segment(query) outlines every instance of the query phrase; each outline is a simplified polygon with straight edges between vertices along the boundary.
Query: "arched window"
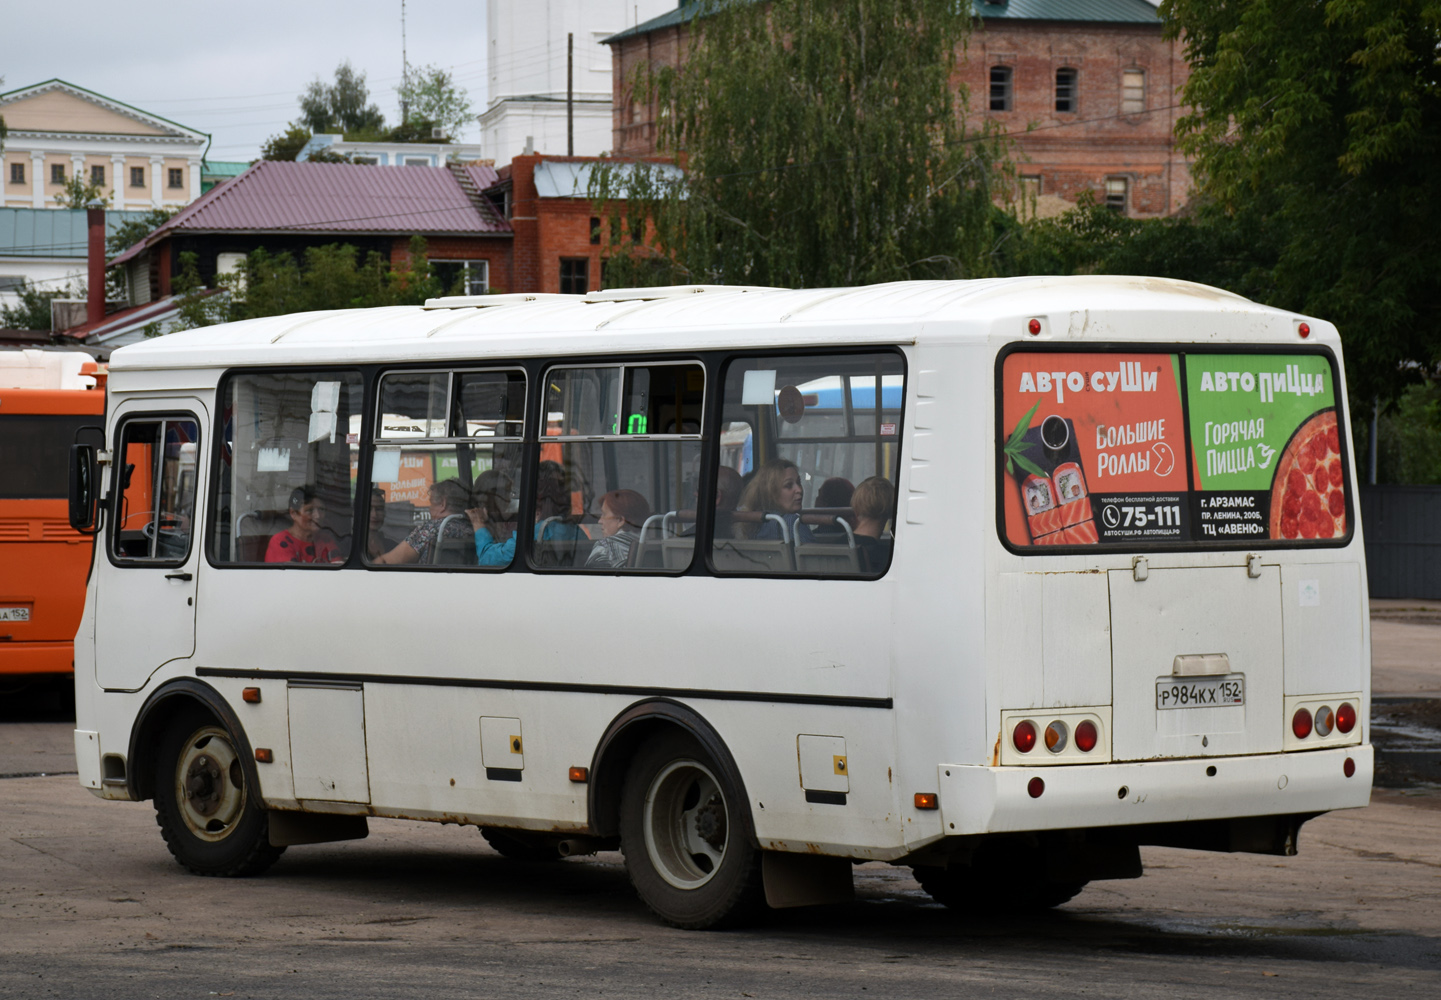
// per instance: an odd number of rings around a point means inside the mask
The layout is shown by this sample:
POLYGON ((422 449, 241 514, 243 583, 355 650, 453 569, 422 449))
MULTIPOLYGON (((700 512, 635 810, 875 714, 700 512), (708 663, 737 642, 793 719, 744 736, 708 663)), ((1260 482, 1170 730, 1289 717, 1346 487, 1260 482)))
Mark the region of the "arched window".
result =
POLYGON ((1059 113, 1073 113, 1078 111, 1077 69, 1066 67, 1057 69, 1055 79, 1055 110, 1059 113))
POLYGON ((1008 111, 1012 109, 1012 69, 1007 66, 991 66, 990 73, 989 111, 1008 111))

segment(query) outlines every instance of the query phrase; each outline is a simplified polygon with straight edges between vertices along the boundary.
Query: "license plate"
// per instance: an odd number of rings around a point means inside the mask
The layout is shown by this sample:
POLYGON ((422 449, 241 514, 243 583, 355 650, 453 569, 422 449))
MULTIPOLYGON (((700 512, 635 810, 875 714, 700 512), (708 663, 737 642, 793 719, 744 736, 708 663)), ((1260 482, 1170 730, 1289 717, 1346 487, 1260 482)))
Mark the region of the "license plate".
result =
POLYGON ((1245 705, 1244 675, 1239 674, 1211 676, 1199 676, 1183 678, 1168 676, 1156 678, 1156 709, 1161 710, 1228 707, 1245 705))
POLYGON ((26 607, 0 607, 0 622, 5 622, 30 621, 30 608, 26 607))

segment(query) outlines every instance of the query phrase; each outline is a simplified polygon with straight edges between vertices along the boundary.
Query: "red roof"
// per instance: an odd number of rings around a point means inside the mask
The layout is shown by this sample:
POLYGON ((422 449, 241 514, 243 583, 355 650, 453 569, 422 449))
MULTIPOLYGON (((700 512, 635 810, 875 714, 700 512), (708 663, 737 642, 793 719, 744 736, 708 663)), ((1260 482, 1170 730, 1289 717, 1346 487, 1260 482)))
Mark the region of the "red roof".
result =
MULTIPOLYGON (((496 213, 484 211, 470 200, 451 171, 445 167, 383 166, 336 163, 260 161, 235 178, 212 189, 137 244, 110 261, 112 265, 125 262, 168 233, 177 232, 464 234, 511 233, 510 225, 496 213)), ((463 168, 481 191, 498 179, 494 168, 470 165, 463 168)))

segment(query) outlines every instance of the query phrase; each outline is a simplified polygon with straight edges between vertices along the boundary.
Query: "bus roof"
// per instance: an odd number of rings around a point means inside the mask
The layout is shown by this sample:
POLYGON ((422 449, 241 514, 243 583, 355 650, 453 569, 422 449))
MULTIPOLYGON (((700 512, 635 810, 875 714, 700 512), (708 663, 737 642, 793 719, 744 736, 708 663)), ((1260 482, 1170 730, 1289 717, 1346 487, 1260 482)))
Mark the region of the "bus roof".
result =
MULTIPOLYGON (((1104 339, 1106 323, 1094 324, 1094 318, 1104 313, 1222 314, 1289 319, 1293 316, 1209 286, 1167 279, 1120 276, 1063 276, 944 281, 912 281, 857 287, 802 290, 717 286, 689 286, 613 290, 585 295, 512 294, 430 300, 426 306, 302 313, 244 321, 168 335, 118 349, 111 359, 111 371, 283 364, 345 364, 497 356, 510 358, 573 354, 913 343, 931 339, 986 338, 994 321, 1032 316, 1047 317, 1058 332, 1074 330, 1078 315, 1083 326, 1067 339, 1093 333, 1104 339)), ((1202 337, 1166 329, 1158 339, 1196 340, 1202 337)), ((1271 323, 1248 326, 1259 339, 1271 323)))

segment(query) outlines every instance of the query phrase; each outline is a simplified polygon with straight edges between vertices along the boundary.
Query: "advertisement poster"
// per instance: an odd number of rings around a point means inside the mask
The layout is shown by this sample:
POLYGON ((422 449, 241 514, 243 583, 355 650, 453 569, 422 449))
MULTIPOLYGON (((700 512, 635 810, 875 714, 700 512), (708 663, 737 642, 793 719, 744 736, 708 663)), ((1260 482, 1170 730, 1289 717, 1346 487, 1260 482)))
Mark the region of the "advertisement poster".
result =
POLYGON ((1192 354, 1185 358, 1193 458, 1193 512, 1200 540, 1253 537, 1267 539, 1332 539, 1346 536, 1345 476, 1341 457, 1332 370, 1326 358, 1315 355, 1240 355, 1192 354))
POLYGON ((1001 452, 1004 532, 1012 546, 1122 544, 1130 546, 1203 541, 1320 540, 1346 536, 1346 501, 1331 366, 1319 355, 1015 352, 1007 355, 1002 364, 1001 452))

